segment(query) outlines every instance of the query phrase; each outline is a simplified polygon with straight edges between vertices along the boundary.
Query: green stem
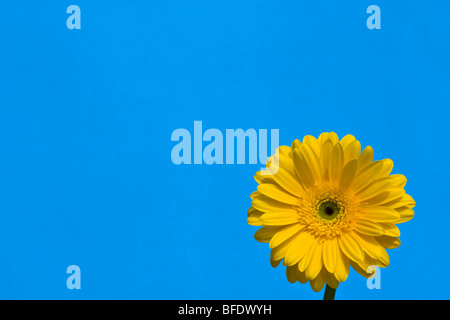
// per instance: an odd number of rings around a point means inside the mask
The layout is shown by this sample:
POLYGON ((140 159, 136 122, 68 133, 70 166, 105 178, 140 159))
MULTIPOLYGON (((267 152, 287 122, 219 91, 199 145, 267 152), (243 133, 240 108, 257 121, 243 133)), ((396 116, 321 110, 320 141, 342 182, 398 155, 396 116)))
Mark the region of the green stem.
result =
POLYGON ((336 291, 336 289, 334 289, 328 286, 328 284, 326 284, 326 286, 324 294, 323 300, 334 300, 336 291))

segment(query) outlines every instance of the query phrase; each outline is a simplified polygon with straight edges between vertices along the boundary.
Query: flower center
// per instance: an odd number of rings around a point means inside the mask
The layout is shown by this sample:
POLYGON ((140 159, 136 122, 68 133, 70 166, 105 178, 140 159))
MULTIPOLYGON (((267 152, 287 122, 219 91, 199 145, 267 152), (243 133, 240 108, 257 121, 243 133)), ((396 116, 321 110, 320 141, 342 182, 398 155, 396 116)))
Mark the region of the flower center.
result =
POLYGON ((332 220, 336 218, 339 214, 341 210, 340 209, 340 205, 335 202, 328 200, 326 200, 319 205, 317 212, 320 217, 326 220, 332 220))
POLYGON ((309 188, 303 195, 298 207, 298 211, 300 219, 300 223, 305 225, 307 229, 315 235, 324 239, 326 238, 330 239, 344 232, 348 232, 354 228, 354 222, 357 217, 359 210, 359 206, 351 194, 342 191, 332 186, 325 184, 309 188))

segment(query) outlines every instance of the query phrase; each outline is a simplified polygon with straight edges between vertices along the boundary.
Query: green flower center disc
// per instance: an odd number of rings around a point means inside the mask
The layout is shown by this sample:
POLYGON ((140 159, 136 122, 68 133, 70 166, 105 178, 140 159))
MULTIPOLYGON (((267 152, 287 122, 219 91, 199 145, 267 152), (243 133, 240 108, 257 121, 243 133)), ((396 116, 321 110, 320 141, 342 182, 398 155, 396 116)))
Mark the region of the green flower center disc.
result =
POLYGON ((322 203, 321 203, 318 209, 318 215, 322 218, 326 220, 331 220, 335 219, 338 215, 340 211, 340 209, 339 205, 331 201, 326 201, 322 203))

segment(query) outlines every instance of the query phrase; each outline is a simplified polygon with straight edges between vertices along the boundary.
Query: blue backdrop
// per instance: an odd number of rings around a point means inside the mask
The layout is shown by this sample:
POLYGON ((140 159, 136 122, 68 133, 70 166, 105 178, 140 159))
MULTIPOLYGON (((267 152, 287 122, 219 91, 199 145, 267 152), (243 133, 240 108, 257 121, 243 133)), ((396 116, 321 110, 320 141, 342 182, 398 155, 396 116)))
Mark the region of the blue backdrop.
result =
POLYGON ((448 190, 450 61, 450 32, 450 1, 326 1, 262 0, 46 1, 20 1, 3 2, 0 9, 0 299, 322 299, 322 293, 314 293, 308 285, 288 284, 283 267, 272 269, 269 263, 269 246, 255 241, 253 235, 257 228, 246 224, 250 193, 257 188, 253 176, 261 165, 174 165, 171 159, 173 130, 184 127, 193 133, 194 120, 203 121, 203 129, 279 129, 280 143, 290 145, 293 139, 328 131, 355 135, 364 146, 372 145, 376 159, 393 158, 395 172, 408 176, 406 190, 417 202, 415 219, 400 226, 402 246, 390 251, 391 265, 381 271, 381 289, 369 290, 363 277, 352 271, 347 281, 339 286, 336 299, 449 299, 449 225, 448 190), (81 30, 68 30, 66 8, 73 3, 81 8, 81 30), (374 3, 381 8, 381 30, 368 30, 366 8, 374 3), (81 269, 81 290, 66 288, 67 266, 78 265, 81 269))

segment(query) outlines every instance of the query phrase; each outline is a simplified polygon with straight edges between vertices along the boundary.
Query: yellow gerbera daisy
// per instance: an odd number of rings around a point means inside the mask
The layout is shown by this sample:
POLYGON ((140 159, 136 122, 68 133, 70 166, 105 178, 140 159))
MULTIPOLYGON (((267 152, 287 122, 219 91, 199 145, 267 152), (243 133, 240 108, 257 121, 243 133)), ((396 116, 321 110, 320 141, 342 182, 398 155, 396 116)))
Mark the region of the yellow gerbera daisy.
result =
POLYGON ((284 146, 279 147, 275 155, 269 157, 266 169, 256 173, 255 178, 258 183, 258 190, 252 193, 252 206, 248 212, 248 224, 261 227, 255 234, 256 240, 270 244, 271 252, 270 260, 273 267, 278 266, 282 260, 289 282, 310 283, 313 290, 319 292, 325 284, 334 289, 348 277, 350 265, 364 277, 371 276, 366 271, 369 266, 387 267, 390 261, 386 249, 392 249, 400 246, 400 232, 396 224, 410 220, 414 215, 415 202, 405 191, 406 178, 399 174, 391 174, 393 163, 390 159, 373 161, 373 150, 369 145, 361 152, 361 143, 350 134, 339 140, 336 133, 321 133, 318 139, 312 136, 306 136, 302 143, 296 139, 290 147, 284 146))

